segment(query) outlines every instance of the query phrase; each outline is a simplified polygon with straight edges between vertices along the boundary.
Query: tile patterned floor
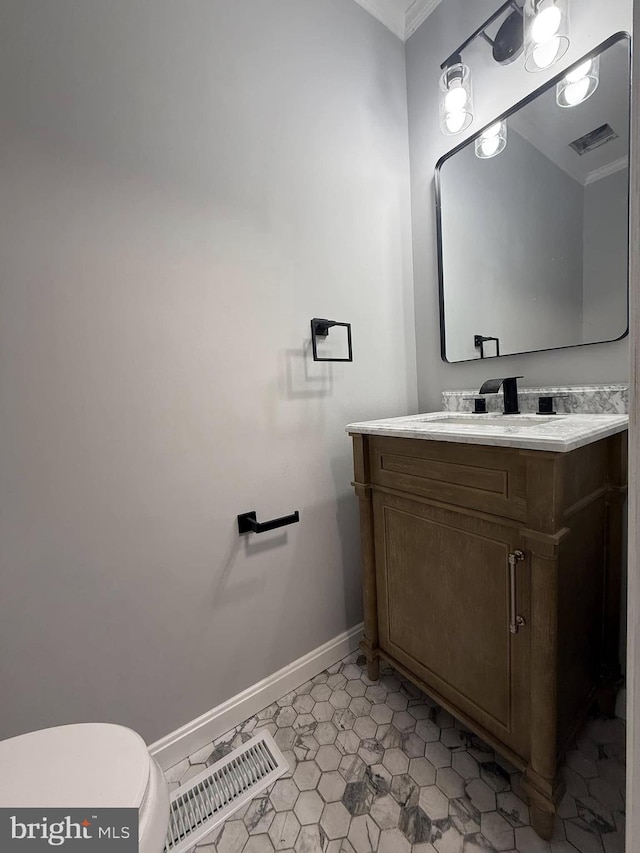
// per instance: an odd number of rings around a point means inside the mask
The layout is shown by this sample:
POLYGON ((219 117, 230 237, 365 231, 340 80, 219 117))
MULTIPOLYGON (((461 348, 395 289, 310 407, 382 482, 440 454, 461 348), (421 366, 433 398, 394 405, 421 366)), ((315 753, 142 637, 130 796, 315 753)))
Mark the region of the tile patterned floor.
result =
POLYGON ((364 660, 356 653, 312 679, 213 743, 171 768, 166 774, 172 788, 181 784, 266 726, 289 761, 289 772, 230 818, 198 846, 198 853, 437 853, 624 853, 624 724, 619 720, 592 719, 578 738, 562 772, 567 786, 551 843, 541 840, 531 828, 528 808, 519 785, 520 773, 476 736, 463 729, 454 718, 389 668, 384 669, 380 682, 371 683, 363 667, 364 660))

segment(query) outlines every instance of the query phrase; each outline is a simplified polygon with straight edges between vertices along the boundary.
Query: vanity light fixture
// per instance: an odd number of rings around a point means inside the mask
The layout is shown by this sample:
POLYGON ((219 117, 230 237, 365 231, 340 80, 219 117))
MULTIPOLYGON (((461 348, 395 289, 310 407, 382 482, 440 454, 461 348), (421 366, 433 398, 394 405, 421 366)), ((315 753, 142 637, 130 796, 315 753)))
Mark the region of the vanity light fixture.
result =
POLYGON ((507 126, 506 121, 502 120, 495 123, 486 129, 475 141, 475 153, 478 158, 483 159, 488 159, 496 156, 502 152, 505 148, 507 143, 507 126))
POLYGON ((570 42, 568 34, 569 0, 525 0, 524 16, 525 66, 527 71, 534 72, 546 70, 558 62, 568 49, 570 42))
MULTIPOLYGON (((473 105, 470 67, 462 62, 462 52, 479 36, 491 46, 494 60, 500 64, 512 63, 520 54, 524 46, 526 70, 533 72, 549 69, 564 56, 569 46, 569 0, 507 0, 462 43, 441 65, 439 112, 440 129, 443 134, 450 135, 461 133, 473 122, 473 105), (508 12, 493 39, 487 33, 487 29, 508 12)), ((575 98, 575 103, 579 103, 596 89, 580 78, 577 86, 569 90, 566 103, 560 106, 574 106, 568 100, 575 98), (589 93, 577 99, 581 91, 586 88, 589 93)))
POLYGON ((597 89, 599 82, 599 54, 581 64, 568 73, 556 86, 556 101, 559 106, 565 108, 574 107, 588 99, 597 89))

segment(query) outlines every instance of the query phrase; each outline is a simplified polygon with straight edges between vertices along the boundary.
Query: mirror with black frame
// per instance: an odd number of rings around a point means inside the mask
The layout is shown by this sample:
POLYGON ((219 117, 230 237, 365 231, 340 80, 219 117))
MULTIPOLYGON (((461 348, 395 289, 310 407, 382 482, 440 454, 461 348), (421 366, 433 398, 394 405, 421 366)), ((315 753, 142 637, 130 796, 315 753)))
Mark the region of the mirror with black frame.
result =
POLYGON ((619 33, 444 157, 436 166, 441 345, 442 360, 454 362, 617 340, 625 336, 628 329, 628 235, 630 102, 630 38, 619 33))

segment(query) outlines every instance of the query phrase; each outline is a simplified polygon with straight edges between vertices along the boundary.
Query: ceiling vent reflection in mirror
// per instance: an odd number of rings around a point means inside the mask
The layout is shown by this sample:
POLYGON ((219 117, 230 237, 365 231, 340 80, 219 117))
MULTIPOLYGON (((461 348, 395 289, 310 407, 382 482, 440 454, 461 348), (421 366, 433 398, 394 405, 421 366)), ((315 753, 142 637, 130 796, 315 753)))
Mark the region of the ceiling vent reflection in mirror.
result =
POLYGON ((609 124, 605 123, 579 138, 571 142, 569 146, 581 156, 600 147, 605 144, 618 138, 618 134, 611 128, 609 124))

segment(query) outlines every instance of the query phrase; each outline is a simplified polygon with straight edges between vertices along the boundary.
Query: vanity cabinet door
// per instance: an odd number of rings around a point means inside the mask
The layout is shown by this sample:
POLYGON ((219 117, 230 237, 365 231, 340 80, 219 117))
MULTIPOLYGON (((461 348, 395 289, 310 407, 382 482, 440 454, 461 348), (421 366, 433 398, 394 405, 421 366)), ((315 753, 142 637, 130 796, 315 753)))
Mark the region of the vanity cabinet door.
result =
POLYGON ((509 554, 521 548, 517 530, 472 511, 454 511, 428 503, 374 490, 374 517, 379 630, 379 643, 382 650, 422 681, 432 695, 495 736, 525 760, 529 751, 529 571, 527 559, 516 564, 516 614, 526 621, 517 633, 511 633, 510 578, 509 554))

